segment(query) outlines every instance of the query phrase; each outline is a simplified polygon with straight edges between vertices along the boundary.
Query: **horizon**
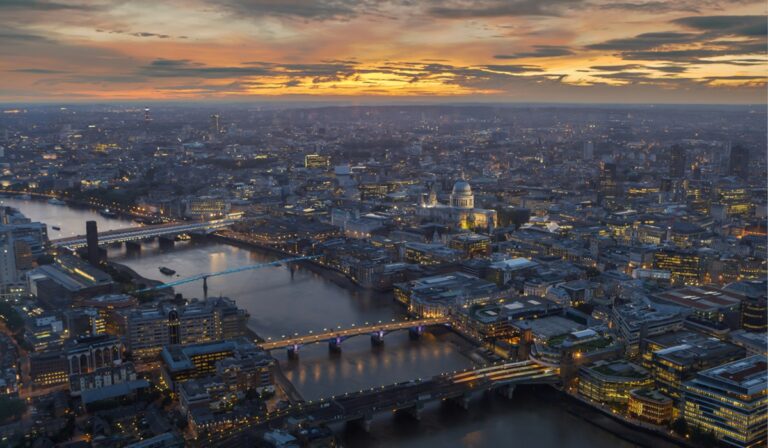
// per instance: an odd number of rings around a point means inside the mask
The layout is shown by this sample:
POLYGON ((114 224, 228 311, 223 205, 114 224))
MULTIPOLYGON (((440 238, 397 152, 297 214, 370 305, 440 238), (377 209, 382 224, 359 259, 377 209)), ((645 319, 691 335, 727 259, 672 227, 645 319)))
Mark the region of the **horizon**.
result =
POLYGON ((456 0, 436 2, 329 0, 305 1, 239 0, 148 2, 22 0, 1 0, 0 5, 0 68, 5 82, 0 91, 0 104, 41 103, 166 102, 309 102, 420 103, 671 104, 754 105, 764 103, 768 60, 766 53, 766 19, 763 2, 749 0, 612 2, 608 1, 456 0))

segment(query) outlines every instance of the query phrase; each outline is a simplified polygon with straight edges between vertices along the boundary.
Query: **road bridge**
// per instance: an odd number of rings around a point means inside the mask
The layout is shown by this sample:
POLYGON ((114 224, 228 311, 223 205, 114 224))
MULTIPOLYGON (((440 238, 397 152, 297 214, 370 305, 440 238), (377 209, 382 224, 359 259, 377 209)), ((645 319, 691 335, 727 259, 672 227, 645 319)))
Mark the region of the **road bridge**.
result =
POLYGON ((425 404, 436 401, 453 402, 467 410, 472 394, 492 390, 498 390, 511 399, 515 386, 525 384, 557 384, 560 380, 559 369, 538 364, 532 361, 524 361, 513 363, 502 363, 454 372, 440 374, 428 379, 419 379, 352 392, 293 405, 287 408, 254 418, 248 423, 232 428, 228 431, 221 431, 197 441, 202 446, 209 443, 216 445, 230 443, 240 434, 247 431, 258 432, 280 427, 289 419, 305 419, 315 424, 325 424, 358 421, 368 430, 375 413, 399 411, 406 412, 418 420, 425 404))
MULTIPOLYGON (((135 227, 109 231, 99 233, 99 245, 106 245, 115 243, 132 242, 159 237, 194 232, 201 232, 210 233, 228 226, 238 221, 231 219, 221 219, 219 220, 197 222, 185 222, 173 223, 135 227)), ((69 237, 50 241, 51 246, 56 248, 65 247, 74 250, 87 246, 87 238, 83 235, 79 236, 69 237)))
POLYGON ((371 336, 371 340, 374 345, 383 345, 384 336, 389 333, 401 330, 409 330, 413 338, 420 336, 425 327, 449 324, 449 320, 446 316, 437 318, 430 318, 388 322, 379 322, 372 324, 367 323, 359 326, 354 325, 348 328, 326 329, 321 332, 290 336, 285 336, 279 340, 268 340, 258 345, 265 350, 287 349, 290 357, 296 357, 300 346, 323 342, 327 342, 331 351, 340 351, 342 342, 346 339, 357 336, 367 334, 371 336))

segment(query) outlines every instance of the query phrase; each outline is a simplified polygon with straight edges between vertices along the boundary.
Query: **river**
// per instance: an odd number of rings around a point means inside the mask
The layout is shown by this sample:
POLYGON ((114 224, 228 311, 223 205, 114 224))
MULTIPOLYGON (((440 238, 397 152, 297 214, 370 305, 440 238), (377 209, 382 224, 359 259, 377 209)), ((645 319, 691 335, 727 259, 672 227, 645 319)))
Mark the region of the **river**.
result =
MULTIPOLYGON (((632 445, 569 413, 558 395, 548 390, 522 390, 510 401, 491 396, 477 397, 468 411, 437 405, 428 408, 419 423, 406 417, 385 415, 377 417, 369 434, 353 427, 339 429, 345 446, 356 447, 543 447, 628 447, 632 445)), ((209 296, 229 296, 250 313, 249 327, 262 337, 275 338, 288 334, 322 330, 330 327, 404 318, 404 312, 388 295, 344 288, 308 269, 279 266, 247 271, 209 279, 209 296)), ((462 352, 467 344, 449 331, 426 334, 420 341, 411 341, 405 331, 386 335, 384 347, 374 348, 367 337, 362 336, 345 341, 340 355, 331 355, 323 344, 300 348, 299 359, 290 361, 283 352, 275 353, 285 374, 307 400, 471 367, 471 362, 462 352)), ((127 254, 123 248, 110 247, 107 252, 111 260, 127 265, 145 277, 167 281, 171 278, 160 273, 157 267, 166 266, 175 270, 180 277, 274 260, 276 256, 217 242, 178 242, 174 248, 161 250, 156 242, 143 243, 140 254, 127 254)), ((53 238, 84 233, 85 220, 96 219, 101 231, 137 225, 128 220, 103 217, 94 211, 50 204, 44 201, 3 198, 1 204, 18 208, 29 217, 62 228, 49 234, 53 238)), ((176 290, 187 298, 202 297, 202 285, 198 282, 178 286, 176 290)))

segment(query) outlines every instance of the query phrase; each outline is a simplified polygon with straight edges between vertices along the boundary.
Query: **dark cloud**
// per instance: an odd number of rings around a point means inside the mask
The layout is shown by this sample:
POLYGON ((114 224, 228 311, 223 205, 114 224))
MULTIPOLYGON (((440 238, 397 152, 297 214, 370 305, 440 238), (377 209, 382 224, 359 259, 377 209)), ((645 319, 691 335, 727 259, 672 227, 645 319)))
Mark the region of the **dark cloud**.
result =
POLYGON ((621 65, 611 65, 591 66, 590 69, 600 71, 616 71, 633 70, 645 67, 639 64, 623 64, 621 65))
POLYGON ((21 69, 8 70, 12 72, 34 74, 64 74, 69 72, 64 71, 51 69, 33 68, 19 68, 21 69))
POLYGON ((457 19, 482 18, 510 16, 560 16, 565 8, 583 3, 581 0, 459 0, 442 2, 439 6, 428 8, 427 13, 432 16, 440 18, 457 19))
POLYGON ((4 9, 9 10, 51 11, 64 10, 90 10, 97 8, 93 5, 89 5, 70 1, 60 2, 41 0, 0 0, 0 10, 4 9))
POLYGON ((629 38, 623 38, 613 39, 597 44, 588 45, 587 48, 597 50, 609 50, 624 51, 653 49, 665 45, 687 43, 695 42, 700 36, 695 33, 665 32, 654 32, 650 33, 645 33, 629 38))
POLYGON ((145 32, 136 32, 138 33, 133 33, 130 35, 137 37, 154 37, 164 39, 171 38, 171 35, 153 33, 145 32))
POLYGON ((215 0, 211 3, 215 3, 232 13, 242 17, 252 17, 257 18, 265 16, 276 16, 318 20, 341 19, 353 17, 364 7, 373 7, 373 2, 350 0, 215 0))
POLYGON ((538 66, 528 65, 485 65, 484 68, 489 70, 494 71, 509 73, 516 73, 537 72, 541 72, 544 70, 538 66))
POLYGON ((511 54, 503 54, 495 55, 494 58, 499 59, 511 59, 528 58, 551 57, 556 57, 560 56, 573 55, 574 53, 570 48, 563 46, 541 45, 533 45, 534 50, 529 52, 523 52, 511 54))
POLYGON ((638 12, 645 12, 654 13, 672 11, 698 12, 699 10, 696 4, 684 1, 649 1, 645 2, 611 2, 600 6, 600 9, 611 10, 624 10, 638 12))
POLYGON ((0 28, 0 43, 10 41, 35 42, 53 42, 52 40, 44 36, 29 33, 22 31, 7 28, 3 30, 0 28))
POLYGON ((673 23, 699 30, 711 32, 726 35, 737 35, 751 37, 759 37, 768 34, 768 16, 722 16, 699 16, 687 17, 674 20, 673 23))

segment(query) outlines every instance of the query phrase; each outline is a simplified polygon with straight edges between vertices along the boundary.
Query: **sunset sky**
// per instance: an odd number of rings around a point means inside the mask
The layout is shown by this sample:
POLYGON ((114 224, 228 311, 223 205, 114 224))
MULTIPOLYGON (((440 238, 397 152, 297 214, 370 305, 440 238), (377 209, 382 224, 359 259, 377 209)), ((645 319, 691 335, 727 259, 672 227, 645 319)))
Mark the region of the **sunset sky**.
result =
POLYGON ((306 100, 554 102, 764 103, 768 60, 766 54, 766 0, 422 0, 123 0, 0 0, 0 102, 127 100, 306 100))

